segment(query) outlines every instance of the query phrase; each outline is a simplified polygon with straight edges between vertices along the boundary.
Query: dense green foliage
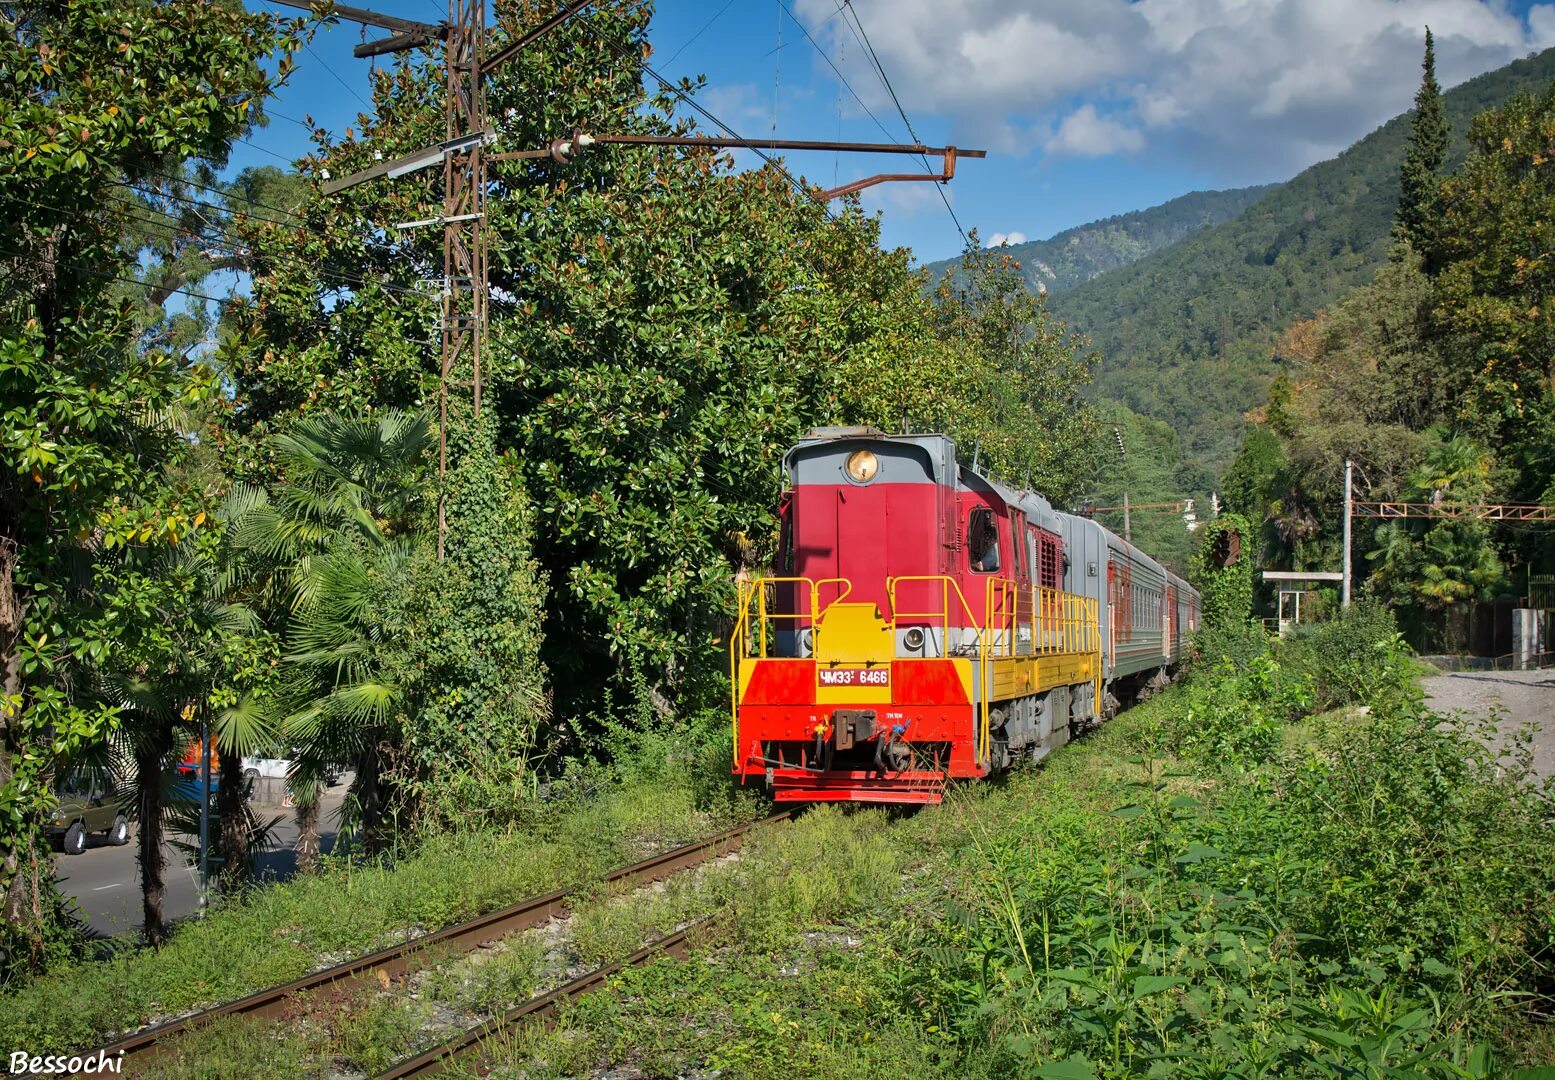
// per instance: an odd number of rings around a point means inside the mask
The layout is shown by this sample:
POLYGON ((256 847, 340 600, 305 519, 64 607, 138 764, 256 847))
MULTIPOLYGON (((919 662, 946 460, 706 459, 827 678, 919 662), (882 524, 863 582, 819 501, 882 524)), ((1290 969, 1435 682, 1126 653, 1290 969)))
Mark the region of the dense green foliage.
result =
MULTIPOLYGON (((1054 297, 1053 311, 1093 340, 1104 361, 1097 367, 1095 393, 1174 426, 1196 463, 1222 466, 1231 458, 1241 431, 1241 413, 1263 401, 1276 366, 1269 356, 1280 332, 1292 319, 1313 314, 1369 280, 1387 260, 1392 222, 1399 198, 1399 168, 1411 124, 1408 115, 1400 115, 1334 159, 1317 164, 1281 186, 1229 222, 1203 230, 1163 250, 1054 297)), ((1450 168, 1464 160, 1471 117, 1524 91, 1541 91, 1555 76, 1555 52, 1547 52, 1464 83, 1443 95, 1444 112, 1454 137, 1445 161, 1450 168)))
MULTIPOLYGON (((48 883, 35 848, 39 817, 52 806, 52 778, 62 762, 104 742, 126 706, 136 719, 126 733, 139 747, 172 746, 174 727, 206 702, 201 677, 215 628, 199 616, 197 562, 185 553, 214 507, 183 425, 216 393, 213 376, 178 336, 150 332, 164 321, 159 296, 121 287, 141 272, 148 237, 125 187, 151 182, 191 160, 220 166, 232 141, 256 122, 275 78, 259 61, 295 48, 293 33, 273 17, 244 13, 238 4, 132 2, 15 5, 0 58, 0 202, 7 285, 0 321, 0 666, 0 889, 5 890, 3 974, 39 961, 48 883)), ((160 886, 157 869, 146 866, 148 905, 160 886)))
POLYGON ((1370 611, 1332 627, 1328 643, 1275 646, 1259 636, 1239 661, 1206 652, 1189 685, 1125 714, 1094 737, 1053 754, 1042 771, 958 794, 944 806, 886 826, 851 829, 823 810, 792 827, 794 859, 814 866, 806 894, 824 890, 825 905, 794 905, 824 923, 803 934, 761 894, 729 902, 731 931, 715 937, 705 955, 624 971, 611 990, 583 1000, 554 1033, 532 1032, 501 1048, 499 1060, 530 1076, 563 1076, 628 1068, 673 1076, 714 1068, 754 1077, 922 1075, 1068 1078, 1207 1077, 1527 1078, 1549 1057, 1549 1035, 1539 1020, 1549 967, 1552 825, 1546 804, 1527 783, 1525 752, 1497 758, 1472 728, 1425 713, 1410 683, 1413 669, 1385 615, 1370 611), (1353 650, 1367 667, 1347 692, 1370 709, 1309 718, 1314 682, 1340 650, 1353 650))
MULTIPOLYGON (((1263 558, 1296 569, 1330 569, 1340 560, 1343 461, 1354 460, 1358 497, 1452 506, 1547 500, 1555 483, 1548 303, 1554 286, 1538 254, 1550 242, 1548 209, 1555 195, 1547 162, 1555 123, 1555 98, 1548 89, 1540 96, 1521 95, 1472 122, 1470 156, 1429 198, 1434 213, 1412 230, 1422 236, 1420 250, 1403 243, 1376 277, 1326 313, 1290 326, 1275 353, 1287 366, 1227 475, 1228 501, 1265 521, 1263 558)), ((1555 556, 1548 537, 1476 520, 1412 519, 1356 528, 1356 579, 1401 610, 1413 641, 1432 650, 1465 648, 1464 604, 1521 591, 1519 565, 1543 572, 1555 556)))
MULTIPOLYGON (((1152 208, 1117 215, 1059 232, 1048 239, 1007 245, 1000 249, 1020 262, 1024 280, 1031 291, 1056 294, 1084 283, 1104 272, 1123 267, 1204 229, 1231 220, 1274 189, 1275 184, 1220 191, 1192 192, 1152 208)), ((934 280, 958 269, 958 258, 927 263, 924 268, 934 280)))

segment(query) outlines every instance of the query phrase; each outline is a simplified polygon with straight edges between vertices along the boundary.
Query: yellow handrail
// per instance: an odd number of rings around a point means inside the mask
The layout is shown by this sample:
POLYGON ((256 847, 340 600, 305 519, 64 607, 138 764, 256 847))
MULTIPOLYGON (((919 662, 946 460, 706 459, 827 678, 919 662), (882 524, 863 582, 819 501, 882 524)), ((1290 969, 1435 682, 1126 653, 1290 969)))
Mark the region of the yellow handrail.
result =
MULTIPOLYGON (((991 711, 993 659, 1003 657, 1089 653, 1096 656, 1094 683, 1095 707, 1099 715, 1102 705, 1102 666, 1100 662, 1099 605, 1096 599, 1041 586, 1031 586, 1029 595, 1012 579, 991 577, 985 583, 984 619, 977 620, 958 581, 949 575, 905 575, 886 579, 888 618, 893 625, 904 619, 938 622, 943 656, 951 658, 950 625, 952 594, 965 618, 965 626, 976 632, 976 658, 980 699, 977 704, 976 754, 980 761, 991 762, 991 711), (941 602, 937 610, 911 611, 898 607, 898 587, 912 583, 938 586, 941 602), (1021 651, 1020 632, 1024 627, 1030 634, 1029 654, 1021 651)), ((754 656, 768 659, 768 620, 808 620, 818 629, 827 609, 852 595, 852 579, 838 577, 816 580, 803 577, 764 577, 737 582, 738 608, 730 642, 731 680, 731 712, 736 766, 739 760, 738 727, 740 660, 752 657, 752 615, 758 622, 754 656), (771 612, 767 599, 767 586, 791 584, 802 591, 794 612, 771 612), (819 592, 829 584, 842 587, 838 596, 822 608, 819 592)))

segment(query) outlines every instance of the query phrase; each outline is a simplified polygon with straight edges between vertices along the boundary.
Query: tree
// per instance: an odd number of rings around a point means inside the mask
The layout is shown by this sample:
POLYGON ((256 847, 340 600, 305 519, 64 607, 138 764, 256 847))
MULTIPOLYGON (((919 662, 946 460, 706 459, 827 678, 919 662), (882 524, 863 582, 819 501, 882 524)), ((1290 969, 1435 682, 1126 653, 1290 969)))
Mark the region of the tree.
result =
POLYGON ((381 784, 384 751, 395 742, 402 693, 386 669, 387 630, 380 614, 401 585, 402 573, 418 551, 418 534, 428 523, 424 475, 432 437, 427 414, 386 410, 373 419, 351 420, 328 414, 301 420, 269 441, 282 478, 273 494, 248 487, 235 495, 231 522, 236 545, 247 552, 247 583, 271 630, 286 643, 275 691, 281 738, 296 756, 289 783, 297 803, 299 869, 310 868, 318 857, 318 799, 324 779, 333 765, 351 763, 357 771, 350 794, 353 821, 371 844, 383 816, 385 797, 381 784))
POLYGON ((425 542, 387 589, 382 650, 390 680, 400 691, 399 737, 390 784, 405 819, 435 826, 467 825, 474 818, 498 823, 511 816, 533 790, 533 778, 552 741, 540 639, 547 584, 531 551, 535 526, 516 454, 496 455, 493 433, 483 424, 473 445, 451 473, 448 495, 448 557, 438 561, 433 545, 425 542))
POLYGON ((1199 547, 1194 553, 1190 579, 1201 592, 1203 626, 1207 629, 1232 629, 1245 626, 1252 617, 1254 554, 1251 543, 1251 529, 1247 520, 1236 514, 1227 513, 1208 523, 1202 531, 1199 547))
POLYGON ((0 665, 4 681, 0 720, 0 887, 5 894, 6 969, 39 964, 47 931, 38 860, 38 820, 52 803, 51 778, 57 763, 98 743, 116 723, 120 705, 104 694, 102 672, 134 649, 137 631, 162 616, 150 581, 133 562, 134 550, 175 546, 198 527, 202 494, 170 488, 161 464, 183 448, 166 419, 179 400, 209 389, 166 349, 144 345, 145 301, 122 288, 136 262, 133 203, 121 193, 194 158, 221 163, 234 139, 260 120, 262 102, 286 67, 268 74, 259 59, 295 47, 295 25, 228 5, 179 0, 84 0, 72 4, 11 4, 0 59, 7 93, 0 97, 0 245, 7 296, 0 311, 0 665))
POLYGON ((1547 254, 1555 248, 1555 167, 1555 86, 1538 97, 1524 95, 1476 118, 1470 130, 1471 153, 1459 172, 1442 183, 1439 199, 1440 219, 1432 254, 1440 266, 1433 281, 1432 325, 1463 389, 1456 420, 1489 447, 1514 474, 1506 495, 1513 501, 1539 501, 1550 489, 1555 476, 1555 267, 1547 254))
MULTIPOLYGON (((1044 431, 1024 414, 1058 419, 1073 396, 1062 331, 1022 297, 1002 319, 1025 318, 1025 337, 1000 341, 998 355, 939 331, 908 253, 880 251, 878 225, 853 202, 834 209, 775 167, 735 173, 727 157, 705 151, 599 146, 566 166, 551 159, 493 162, 487 226, 493 292, 483 382, 497 461, 512 450, 535 518, 535 557, 548 582, 543 657, 561 713, 584 715, 630 697, 648 700, 662 716, 718 702, 726 692, 727 649, 719 641, 736 571, 764 565, 776 546, 781 454, 812 427, 823 423, 950 424, 968 446, 986 431, 989 455, 1005 420, 1022 424, 1041 452, 1011 445, 999 464, 1015 477, 1028 466, 1059 485, 1073 473, 1057 466, 1062 433, 1044 431)), ((441 272, 441 246, 429 230, 381 230, 382 223, 422 216, 443 197, 434 177, 419 175, 314 196, 299 210, 306 230, 253 223, 256 305, 243 310, 227 358, 253 438, 303 413, 415 407, 437 395, 437 304, 414 285, 441 272), (339 274, 348 266, 359 280, 344 288, 339 274)), ((678 131, 679 98, 642 86, 648 8, 634 0, 595 4, 491 75, 489 104, 505 147, 538 147, 575 128, 656 134, 678 131)), ((437 69, 412 56, 378 75, 372 116, 339 140, 320 133, 309 166, 339 175, 442 138, 437 69)), ((454 466, 479 443, 465 391, 455 388, 448 443, 454 466)), ((527 3, 503 10, 503 34, 517 34, 544 11, 527 3)), ((468 632, 448 610, 455 639, 468 632)))
POLYGON ((1396 218, 1396 232, 1421 251, 1429 246, 1429 237, 1436 218, 1436 194, 1450 139, 1450 130, 1443 107, 1441 88, 1436 78, 1433 34, 1426 27, 1421 85, 1415 97, 1409 139, 1400 171, 1400 197, 1396 218))

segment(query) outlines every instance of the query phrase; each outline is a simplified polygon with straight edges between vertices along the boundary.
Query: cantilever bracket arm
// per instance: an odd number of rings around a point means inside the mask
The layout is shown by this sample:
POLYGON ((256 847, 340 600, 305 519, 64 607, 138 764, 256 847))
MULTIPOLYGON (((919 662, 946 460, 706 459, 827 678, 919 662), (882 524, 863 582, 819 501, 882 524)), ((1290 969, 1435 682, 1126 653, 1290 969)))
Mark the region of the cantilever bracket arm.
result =
POLYGON ((758 150, 887 153, 941 157, 943 165, 940 173, 887 174, 875 175, 818 193, 817 197, 824 201, 887 182, 930 181, 944 183, 954 178, 957 157, 985 158, 985 150, 958 150, 955 146, 931 147, 915 144, 874 144, 810 140, 746 139, 734 137, 681 136, 591 135, 576 129, 571 135, 553 140, 547 147, 541 149, 494 153, 489 158, 495 161, 530 160, 548 158, 564 163, 571 163, 580 151, 595 145, 657 146, 725 149, 744 148, 758 150))
POLYGON ((859 179, 837 187, 821 191, 818 197, 824 201, 854 193, 886 182, 899 182, 932 181, 944 184, 954 178, 957 149, 951 145, 942 150, 942 170, 939 174, 925 173, 901 174, 879 174, 859 179))

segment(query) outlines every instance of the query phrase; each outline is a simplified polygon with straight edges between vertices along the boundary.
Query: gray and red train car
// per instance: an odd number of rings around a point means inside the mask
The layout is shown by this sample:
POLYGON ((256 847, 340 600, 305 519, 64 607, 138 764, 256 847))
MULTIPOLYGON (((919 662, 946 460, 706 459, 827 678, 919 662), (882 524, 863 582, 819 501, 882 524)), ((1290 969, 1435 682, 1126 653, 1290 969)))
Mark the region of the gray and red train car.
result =
POLYGON ((1183 636, 1198 627, 1199 596, 1192 587, 1140 550, 1088 518, 1056 511, 1040 494, 1012 489, 959 462, 954 441, 940 434, 889 436, 867 428, 815 430, 786 455, 781 547, 774 576, 740 582, 738 616, 731 644, 735 776, 766 785, 778 801, 938 802, 949 779, 987 777, 1023 757, 1039 758, 1147 687, 1163 684, 1181 655, 1183 636))

